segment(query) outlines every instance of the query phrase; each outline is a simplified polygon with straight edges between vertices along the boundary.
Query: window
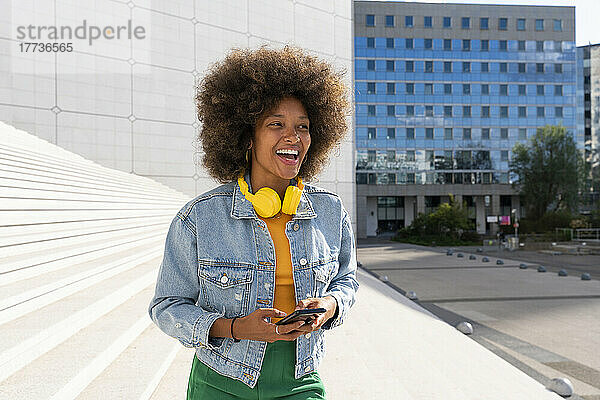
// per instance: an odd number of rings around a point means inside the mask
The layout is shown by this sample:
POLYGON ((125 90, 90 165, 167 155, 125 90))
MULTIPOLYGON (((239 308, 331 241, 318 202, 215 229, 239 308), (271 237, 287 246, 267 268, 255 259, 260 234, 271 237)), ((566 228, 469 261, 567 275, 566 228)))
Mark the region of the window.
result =
POLYGON ((368 82, 367 85, 367 94, 375 94, 376 92, 376 86, 375 82, 368 82))
POLYGON ((405 39, 405 48, 408 49, 413 49, 414 47, 414 42, 412 38, 409 38, 405 39))
POLYGON ((503 139, 508 139, 508 128, 501 128, 500 131, 500 138, 503 139))
POLYGON ((452 117, 453 109, 453 107, 448 105, 447 105, 445 106, 444 107, 444 117, 452 117))
POLYGON ((388 105, 387 108, 387 116, 395 116, 395 106, 393 105, 388 105))
POLYGON ((405 71, 408 72, 414 72, 414 61, 405 61, 405 71))
POLYGON ((386 138, 389 139, 395 139, 395 128, 391 127, 392 128, 388 127, 387 130, 387 134, 386 138))
POLYGON ((472 138, 471 133, 471 128, 463 128, 463 139, 470 139, 472 138))
POLYGON ((425 115, 426 117, 430 117, 434 116, 433 107, 432 105, 426 105, 425 108, 425 115))
POLYGON ((525 118, 527 115, 526 111, 526 107, 524 106, 519 106, 518 109, 518 117, 523 118, 525 118))
POLYGON ((394 48, 394 38, 386 38, 386 48, 394 48))
POLYGON ((540 96, 544 96, 544 85, 536 85, 536 95, 540 96))
MULTIPOLYGON (((406 178, 406 183, 409 184, 415 184, 415 173, 407 173, 406 178)), ((413 156, 414 158, 414 151, 412 151, 413 156)), ((407 160, 408 158, 408 152, 407 154, 407 160)), ((411 160, 414 161, 414 160, 415 159, 411 160)))
POLYGON ((545 117, 545 111, 544 107, 537 107, 537 117, 545 117))
POLYGON ((385 20, 386 27, 394 27, 395 23, 394 19, 394 15, 386 15, 385 20))
POLYGON ((452 94, 452 84, 450 84, 446 83, 445 85, 444 83, 444 94, 452 94))
POLYGON ((471 48, 471 44, 470 40, 466 39, 463 39, 462 42, 462 50, 465 51, 470 51, 471 48))
POLYGON ((371 37, 368 37, 367 40, 367 48, 375 48, 375 38, 371 37))
POLYGON ((483 18, 480 18, 480 29, 483 30, 488 30, 489 28, 489 18, 485 17, 481 17, 483 18))
POLYGON ((521 18, 517 19, 517 29, 518 31, 522 31, 526 30, 526 21, 524 18, 521 18))
POLYGON ((411 29, 414 25, 413 16, 405 16, 405 27, 410 27, 411 29))
POLYGON ((489 72, 489 63, 487 62, 482 62, 481 65, 481 71, 482 73, 486 73, 489 72))
POLYGON ((499 63, 499 71, 502 73, 506 73, 507 71, 507 63, 503 62, 501 63, 499 63))
POLYGON ((443 66, 445 74, 446 73, 451 73, 452 71, 452 62, 448 61, 444 61, 443 66))
POLYGON ((367 108, 369 117, 370 116, 375 116, 376 114, 376 109, 375 105, 368 105, 367 108))
MULTIPOLYGON (((406 138, 409 139, 414 139, 415 137, 415 132, 414 128, 406 128, 406 138)), ((408 153, 411 151, 407 151, 407 161, 411 161, 408 153)), ((414 161, 414 150, 413 153, 412 161, 414 161)))
POLYGON ((452 40, 450 39, 444 39, 443 46, 444 50, 451 50, 452 48, 452 40))
POLYGON ((526 128, 519 128, 518 135, 518 139, 521 140, 526 140, 527 138, 527 132, 526 128))
POLYGON ((431 141, 434 137, 434 128, 426 128, 426 134, 425 138, 427 139, 431 139, 431 141))
POLYGON ((470 62, 463 62, 462 65, 462 71, 465 73, 469 73, 471 71, 471 67, 470 62))
POLYGON ((376 139, 376 128, 372 127, 368 128, 368 139, 376 139))
POLYGON ((481 133, 481 139, 488 140, 490 139, 490 128, 482 128, 481 133))
POLYGON ((544 31, 544 20, 542 19, 536 19, 535 22, 535 30, 538 31, 544 31))
POLYGON ((453 139, 453 129, 451 128, 445 128, 444 131, 444 139, 453 139))
POLYGON ((489 51, 489 40, 481 40, 481 51, 489 51))
POLYGON ((375 69, 375 60, 367 60, 367 70, 372 71, 376 70, 375 69))
POLYGON ((414 116, 415 112, 414 111, 414 106, 410 105, 409 105, 407 106, 406 107, 406 115, 409 116, 414 116))
POLYGON ((558 74, 562 73, 563 72, 562 65, 563 64, 557 63, 555 64, 554 65, 554 72, 558 74))
POLYGON ((464 84, 463 83, 462 88, 463 95, 470 95, 471 93, 471 89, 470 84, 464 84))
POLYGON ((563 116, 563 107, 555 107, 555 117, 560 118, 564 117, 563 116))
POLYGON ((498 23, 498 29, 503 31, 507 30, 508 26, 508 19, 506 18, 499 18, 498 23))
POLYGON ((471 106, 463 106, 463 117, 471 117, 471 106))
POLYGON ((525 51, 526 49, 526 42, 523 40, 519 40, 518 43, 518 51, 525 51))
POLYGON ((536 52, 543 52, 544 50, 544 42, 542 41, 536 41, 536 52))
POLYGON ((502 51, 507 51, 507 41, 505 40, 500 40, 499 43, 499 50, 502 51))
POLYGON ((425 61, 425 65, 424 72, 427 73, 433 73, 433 61, 425 61))
POLYGON ((554 19, 553 21, 553 25, 554 31, 562 31, 562 20, 560 19, 554 19))
POLYGON ((432 17, 430 16, 424 16, 424 27, 427 28, 432 28, 432 17))
POLYGON ((554 44, 554 51, 557 52, 562 52, 562 41, 555 41, 554 44))
POLYGON ((392 60, 386 60, 386 71, 388 71, 390 72, 395 70, 395 62, 392 60))
POLYGON ((481 94, 484 95, 489 95, 489 84, 482 84, 481 87, 481 94))
POLYGON ((490 106, 482 106, 481 109, 481 117, 484 118, 489 118, 490 116, 490 106))
POLYGON ((554 88, 554 95, 557 96, 563 96, 563 86, 561 85, 555 85, 554 88))
POLYGON ((544 73, 544 64, 542 63, 536 63, 536 73, 544 73))
POLYGON ((443 17, 443 27, 446 28, 451 28, 451 17, 443 17))
POLYGON ((500 106, 500 117, 503 118, 507 118, 508 116, 508 106, 500 106))
POLYGON ((427 38, 425 39, 424 40, 424 48, 427 49, 432 49, 433 47, 433 43, 432 39, 428 38, 427 38))
POLYGON ((518 63, 518 72, 521 73, 525 73, 526 71, 526 63, 518 63))
POLYGON ((526 95, 526 85, 522 84, 519 84, 518 87, 518 94, 521 95, 526 95))
POLYGON ((468 17, 462 17, 461 20, 461 25, 462 29, 470 29, 470 18, 468 17))
POLYGON ((425 83, 424 88, 424 92, 426 95, 430 95, 433 94, 433 84, 431 83, 425 83))
POLYGON ((369 27, 374 27, 375 25, 375 15, 371 15, 367 14, 366 17, 366 26, 369 27))
POLYGON ((406 83, 406 94, 413 95, 414 93, 414 83, 406 83))
POLYGON ((395 83, 391 82, 388 82, 386 85, 386 94, 390 95, 394 95, 395 93, 395 83))
POLYGON ((509 95, 508 94, 508 85, 506 84, 501 84, 500 83, 499 88, 500 95, 505 96, 509 95))
POLYGON ((508 150, 502 150, 501 153, 501 161, 508 161, 508 150))

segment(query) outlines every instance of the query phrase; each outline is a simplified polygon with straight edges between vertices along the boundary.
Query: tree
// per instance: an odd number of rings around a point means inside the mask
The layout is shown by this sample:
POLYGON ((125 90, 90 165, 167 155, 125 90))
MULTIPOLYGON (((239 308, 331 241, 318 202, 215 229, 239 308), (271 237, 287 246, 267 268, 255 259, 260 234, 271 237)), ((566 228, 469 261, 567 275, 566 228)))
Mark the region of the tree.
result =
POLYGON ((510 164, 510 171, 517 175, 517 180, 513 182, 513 186, 518 188, 527 208, 527 217, 533 219, 539 219, 547 212, 566 211, 573 212, 577 210, 579 193, 585 183, 587 171, 586 164, 581 153, 578 149, 571 133, 567 132, 563 126, 546 126, 538 129, 536 135, 525 145, 519 142, 513 149, 513 158, 510 164))

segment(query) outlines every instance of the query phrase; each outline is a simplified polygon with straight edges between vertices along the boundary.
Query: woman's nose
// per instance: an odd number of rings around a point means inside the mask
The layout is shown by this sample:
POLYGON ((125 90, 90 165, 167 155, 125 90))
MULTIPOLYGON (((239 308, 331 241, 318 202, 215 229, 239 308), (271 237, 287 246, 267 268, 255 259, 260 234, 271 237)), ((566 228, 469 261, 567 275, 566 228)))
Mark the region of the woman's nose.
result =
POLYGON ((300 141, 300 137, 295 128, 287 128, 284 133, 285 137, 284 139, 292 143, 295 143, 300 141))

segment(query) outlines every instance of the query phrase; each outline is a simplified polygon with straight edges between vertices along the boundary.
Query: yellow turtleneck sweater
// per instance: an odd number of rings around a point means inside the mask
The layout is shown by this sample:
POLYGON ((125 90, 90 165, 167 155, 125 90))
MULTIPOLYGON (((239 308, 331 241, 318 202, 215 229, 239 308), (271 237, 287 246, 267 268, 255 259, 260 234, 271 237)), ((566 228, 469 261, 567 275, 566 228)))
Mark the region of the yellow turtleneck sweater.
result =
MULTIPOLYGON (((286 223, 290 221, 293 216, 282 213, 276 218, 264 218, 260 217, 266 224, 274 244, 276 257, 275 280, 275 293, 273 307, 288 314, 294 311, 296 304, 292 265, 290 247, 289 241, 285 233, 286 223)), ((280 319, 272 318, 273 323, 280 319)))

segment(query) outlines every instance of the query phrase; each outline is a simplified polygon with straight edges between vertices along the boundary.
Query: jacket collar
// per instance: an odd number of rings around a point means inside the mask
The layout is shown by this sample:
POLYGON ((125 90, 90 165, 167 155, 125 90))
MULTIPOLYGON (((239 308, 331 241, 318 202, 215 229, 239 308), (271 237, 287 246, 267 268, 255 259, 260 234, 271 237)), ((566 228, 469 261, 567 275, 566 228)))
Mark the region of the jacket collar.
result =
MULTIPOLYGON (((237 180, 233 182, 234 186, 231 213, 231 217, 237 219, 258 219, 257 215, 250 201, 246 200, 245 196, 241 192, 237 180)), ((314 210, 312 203, 307 194, 306 190, 303 190, 296 214, 294 215, 292 219, 311 219, 316 217, 317 215, 314 210)), ((248 185, 250 192, 252 192, 251 184, 249 174, 247 171, 244 177, 248 185)), ((294 179, 294 184, 298 183, 294 179)))

